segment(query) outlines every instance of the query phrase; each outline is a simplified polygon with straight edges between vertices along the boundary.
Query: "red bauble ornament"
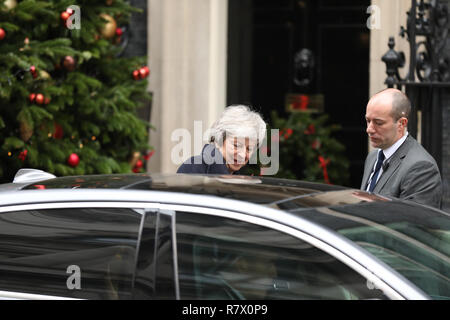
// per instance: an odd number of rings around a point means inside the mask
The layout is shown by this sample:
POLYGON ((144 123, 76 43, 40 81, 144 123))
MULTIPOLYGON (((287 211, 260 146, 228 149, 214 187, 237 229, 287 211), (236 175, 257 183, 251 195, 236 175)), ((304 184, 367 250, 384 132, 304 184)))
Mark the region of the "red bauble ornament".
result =
POLYGON ((78 155, 75 153, 73 153, 68 157, 67 162, 71 167, 75 167, 79 164, 80 160, 78 155))
POLYGON ((133 73, 133 77, 135 80, 139 80, 140 78, 140 72, 138 70, 134 70, 133 73))
POLYGON ((63 136, 63 129, 61 125, 55 123, 54 125, 54 129, 53 138, 57 139, 61 139, 63 136))
POLYGON ((37 76, 36 68, 35 66, 31 66, 30 69, 30 73, 31 71, 32 76, 34 79, 37 78, 38 74, 37 76))
POLYGON ((65 11, 63 12, 62 12, 60 16, 63 21, 65 21, 69 18, 71 14, 69 12, 65 11))
POLYGON ((141 68, 140 67, 139 71, 141 79, 143 79, 149 76, 150 72, 149 68, 146 66, 145 66, 141 68))
POLYGON ((71 71, 75 70, 76 66, 76 62, 74 58, 70 56, 65 56, 67 57, 64 57, 62 64, 67 71, 71 71))
POLYGON ((123 33, 123 30, 120 28, 116 28, 116 32, 115 30, 116 35, 120 37, 123 33))
POLYGON ((43 104, 45 100, 45 98, 43 94, 39 93, 36 95, 35 102, 38 104, 43 104))
POLYGON ((24 151, 23 149, 22 153, 21 151, 18 157, 22 162, 24 161, 27 156, 28 151, 27 150, 26 148, 24 151))
POLYGON ((140 68, 139 71, 140 78, 143 79, 146 77, 146 70, 144 68, 140 68))
POLYGON ((31 93, 29 96, 30 103, 31 101, 33 103, 36 97, 36 94, 35 93, 31 93))
POLYGON ((49 97, 45 97, 44 102, 45 105, 49 104, 51 100, 49 97))
POLYGON ((6 34, 5 30, 2 28, 0 28, 0 40, 3 40, 5 38, 6 34))

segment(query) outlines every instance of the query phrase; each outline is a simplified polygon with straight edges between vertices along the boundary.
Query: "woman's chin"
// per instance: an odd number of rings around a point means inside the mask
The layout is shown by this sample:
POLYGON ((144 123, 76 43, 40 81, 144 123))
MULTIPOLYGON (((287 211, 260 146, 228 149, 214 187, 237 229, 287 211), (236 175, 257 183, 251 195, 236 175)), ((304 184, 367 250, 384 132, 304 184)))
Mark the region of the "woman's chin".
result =
POLYGON ((232 163, 227 165, 229 169, 230 170, 234 172, 240 170, 243 166, 243 164, 236 163, 232 163))

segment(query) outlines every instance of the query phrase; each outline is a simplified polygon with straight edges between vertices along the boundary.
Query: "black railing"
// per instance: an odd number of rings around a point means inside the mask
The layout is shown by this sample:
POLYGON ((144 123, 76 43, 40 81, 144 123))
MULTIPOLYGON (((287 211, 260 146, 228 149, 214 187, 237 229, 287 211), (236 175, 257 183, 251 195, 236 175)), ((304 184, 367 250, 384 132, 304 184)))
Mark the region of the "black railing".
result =
POLYGON ((401 27, 400 35, 409 41, 410 51, 408 72, 405 78, 400 77, 398 69, 404 67, 405 61, 405 54, 395 51, 395 42, 393 37, 389 38, 389 49, 381 59, 386 65, 387 77, 384 83, 389 87, 396 87, 400 90, 404 89, 412 104, 412 111, 409 121, 408 130, 412 136, 416 137, 435 159, 441 169, 442 165, 442 130, 443 126, 442 119, 442 90, 450 90, 450 57, 449 22, 448 1, 442 0, 412 0, 411 10, 407 12, 407 28, 401 27))

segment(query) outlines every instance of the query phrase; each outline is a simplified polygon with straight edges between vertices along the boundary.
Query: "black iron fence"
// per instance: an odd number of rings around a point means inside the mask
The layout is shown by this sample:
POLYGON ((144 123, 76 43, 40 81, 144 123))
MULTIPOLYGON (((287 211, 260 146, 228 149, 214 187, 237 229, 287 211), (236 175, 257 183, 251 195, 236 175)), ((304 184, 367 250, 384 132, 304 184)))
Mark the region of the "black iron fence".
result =
POLYGON ((450 123, 448 123, 450 110, 450 39, 449 34, 450 22, 449 10, 450 0, 412 0, 410 9, 407 13, 407 28, 401 27, 400 35, 406 38, 409 43, 410 50, 408 72, 404 79, 400 77, 398 69, 405 66, 405 57, 403 53, 395 51, 394 37, 390 38, 388 43, 389 49, 381 59, 386 65, 387 77, 385 83, 388 87, 396 87, 400 90, 404 89, 412 104, 412 110, 409 122, 408 131, 413 136, 429 151, 439 165, 444 182, 444 205, 450 210, 450 192, 449 188, 450 174, 450 164, 449 151, 442 148, 447 145, 442 137, 449 137, 450 123))

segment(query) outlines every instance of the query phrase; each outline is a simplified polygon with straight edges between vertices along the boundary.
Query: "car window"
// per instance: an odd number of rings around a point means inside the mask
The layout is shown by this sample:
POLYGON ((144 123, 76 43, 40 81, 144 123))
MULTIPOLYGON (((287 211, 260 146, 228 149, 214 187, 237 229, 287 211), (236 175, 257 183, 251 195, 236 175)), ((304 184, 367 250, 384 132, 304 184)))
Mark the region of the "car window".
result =
POLYGON ((353 299, 386 299, 385 295, 379 290, 370 285, 364 277, 330 255, 301 240, 282 232, 246 222, 222 217, 190 213, 176 212, 176 232, 180 295, 181 299, 353 299))
POLYGON ((5 291, 87 299, 126 299, 130 297, 137 241, 141 217, 137 210, 114 208, 66 208, 62 209, 31 210, 0 213, 0 290, 5 291))
POLYGON ((433 299, 450 299, 450 219, 448 213, 429 208, 404 201, 406 202, 392 202, 387 205, 376 202, 368 203, 357 206, 339 206, 298 212, 304 217, 333 229, 353 242, 357 244, 388 265, 410 281, 433 299))

